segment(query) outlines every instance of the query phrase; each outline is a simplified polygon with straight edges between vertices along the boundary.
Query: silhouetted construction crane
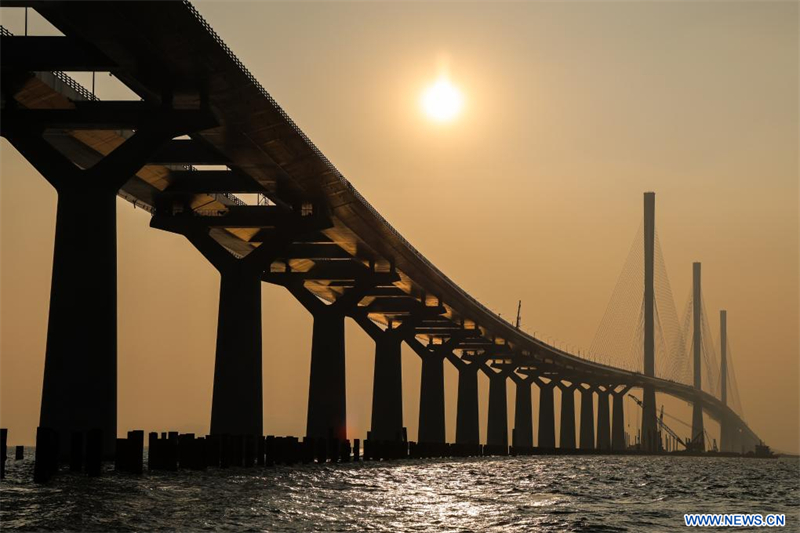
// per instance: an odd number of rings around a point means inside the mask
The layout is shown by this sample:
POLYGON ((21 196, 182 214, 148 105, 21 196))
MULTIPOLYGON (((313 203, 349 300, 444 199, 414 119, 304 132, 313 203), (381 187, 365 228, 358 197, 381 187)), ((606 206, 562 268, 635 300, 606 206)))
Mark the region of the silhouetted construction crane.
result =
MULTIPOLYGON (((673 431, 670 427, 665 424, 663 420, 664 416, 664 407, 662 404, 661 408, 660 415, 657 421, 660 428, 662 429, 675 439, 675 441, 685 448, 687 447, 685 442, 679 437, 677 433, 673 431)), ((629 394, 628 396, 633 399, 636 404, 641 408, 643 408, 643 404, 641 400, 635 396, 629 394)))

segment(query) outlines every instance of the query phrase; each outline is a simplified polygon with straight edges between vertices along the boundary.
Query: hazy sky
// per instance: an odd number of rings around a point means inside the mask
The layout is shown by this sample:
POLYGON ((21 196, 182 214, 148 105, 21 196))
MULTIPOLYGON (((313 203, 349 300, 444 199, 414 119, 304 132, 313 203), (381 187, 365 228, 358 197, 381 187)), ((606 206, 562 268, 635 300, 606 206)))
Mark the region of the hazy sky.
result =
MULTIPOLYGON (((690 291, 692 261, 703 261, 703 288, 713 332, 718 330, 717 309, 728 309, 729 334, 745 415, 752 428, 776 449, 800 451, 798 265, 798 3, 600 3, 198 3, 199 10, 244 63, 327 156, 405 237, 462 287, 507 318, 522 298, 524 329, 585 349, 590 345, 641 219, 642 191, 657 192, 657 226, 679 309, 690 291), (420 112, 420 94, 445 68, 466 99, 462 115, 451 124, 434 124, 420 112)), ((183 238, 148 228, 148 214, 119 200, 119 429, 208 431, 218 295, 218 274, 183 238)), ((0 416, 12 442, 32 443, 39 412, 50 280, 56 197, 51 187, 3 140, 0 208, 1 298, 0 416)), ((265 433, 304 434, 312 318, 281 287, 263 286, 265 433)), ((348 321, 348 421, 352 437, 364 437, 370 418, 373 342, 348 321)), ((405 419, 411 440, 416 438, 420 362, 404 347, 405 419)), ((456 372, 447 366, 447 436, 454 439, 456 372)), ((97 94, 104 99, 120 97, 111 80, 100 75, 97 94)), ((3 24, 21 33, 19 13, 3 8, 3 24)), ((486 380, 482 380, 481 432, 485 435, 486 380)), ((690 419, 684 403, 674 413, 690 419)))

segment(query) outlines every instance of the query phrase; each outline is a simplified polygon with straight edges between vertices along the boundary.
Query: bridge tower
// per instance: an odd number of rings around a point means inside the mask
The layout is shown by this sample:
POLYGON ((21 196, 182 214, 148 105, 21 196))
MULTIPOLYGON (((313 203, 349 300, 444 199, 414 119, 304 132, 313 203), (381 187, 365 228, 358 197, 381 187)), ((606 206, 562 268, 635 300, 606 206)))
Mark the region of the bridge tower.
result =
MULTIPOLYGON (((727 405, 727 310, 720 310, 720 339, 721 361, 720 375, 721 377, 721 393, 720 398, 723 405, 727 405)), ((733 445, 732 422, 726 413, 722 415, 720 423, 720 451, 726 452, 731 451, 736 451, 733 445)))
POLYGON ((693 406, 692 429, 692 444, 696 449, 705 450, 702 403, 700 397, 702 388, 701 369, 702 336, 701 275, 701 263, 695 262, 693 265, 693 366, 694 386, 697 391, 697 397, 693 406))
MULTIPOLYGON (((645 192, 644 197, 644 294, 644 376, 654 377, 655 332, 654 321, 655 302, 654 287, 655 214, 655 192, 645 192)), ((641 433, 641 439, 642 449, 648 451, 658 451, 659 443, 657 427, 655 389, 650 385, 644 385, 643 390, 643 413, 641 433)))

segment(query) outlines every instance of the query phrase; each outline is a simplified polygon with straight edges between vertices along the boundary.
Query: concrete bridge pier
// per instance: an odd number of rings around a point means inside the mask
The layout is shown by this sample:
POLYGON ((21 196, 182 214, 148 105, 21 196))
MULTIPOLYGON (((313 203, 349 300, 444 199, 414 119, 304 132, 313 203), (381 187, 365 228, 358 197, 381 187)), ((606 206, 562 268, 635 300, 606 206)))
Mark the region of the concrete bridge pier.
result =
POLYGON ((262 341, 261 316, 261 271, 244 268, 219 268, 221 275, 215 363, 210 430, 211 435, 263 435, 262 341))
POLYGON ((402 338, 391 330, 387 330, 376 342, 371 429, 373 438, 377 440, 402 440, 403 416, 402 393, 402 373, 401 352, 402 338))
POLYGON ((433 350, 422 358, 419 423, 418 438, 419 443, 445 443, 445 428, 444 377, 443 367, 445 356, 440 350, 433 350))
POLYGON ((57 190, 58 196, 53 264, 40 419, 39 427, 53 429, 58 434, 60 459, 69 459, 73 432, 102 431, 102 450, 105 457, 113 457, 116 443, 117 419, 117 286, 116 193, 148 160, 159 147, 173 136, 188 132, 183 123, 165 121, 142 126, 130 139, 86 169, 81 170, 44 139, 41 132, 49 126, 41 114, 44 123, 34 124, 24 120, 4 120, 2 134, 42 175, 57 190))
POLYGON ((510 375, 516 385, 515 408, 515 418, 512 445, 516 447, 533 447, 533 429, 532 406, 532 376, 521 376, 513 371, 510 375))
POLYGON ((534 381, 537 385, 539 389, 539 419, 538 442, 538 447, 545 449, 555 449, 556 445, 555 440, 554 389, 557 383, 553 379, 546 383, 542 381, 539 377, 534 377, 534 381))
POLYGON ((382 330, 364 315, 356 319, 364 329, 376 343, 375 356, 371 425, 372 440, 385 441, 402 440, 403 418, 401 348, 406 327, 402 326, 396 327, 391 321, 386 329, 382 330))
POLYGON ((582 386, 579 388, 581 396, 580 433, 580 449, 585 450, 595 450, 594 416, 593 393, 595 388, 591 385, 587 387, 582 386))
POLYGON ((456 444, 470 444, 475 445, 479 444, 479 420, 478 397, 478 371, 479 365, 474 363, 468 364, 459 359, 461 364, 457 365, 458 373, 458 379, 456 433, 456 444))
POLYGON ((288 240, 287 234, 292 231, 286 227, 284 236, 268 238, 242 258, 234 255, 214 238, 200 217, 157 213, 151 220, 151 227, 184 235, 220 274, 220 289, 210 431, 210 435, 263 435, 263 415, 261 282, 263 273, 283 250, 288 240))
POLYGON ((559 448, 573 450, 576 448, 575 420, 575 410, 574 393, 577 387, 577 383, 571 383, 567 385, 563 382, 558 382, 558 386, 561 391, 561 410, 560 427, 559 448))
POLYGON ((610 387, 597 388, 598 402, 597 431, 597 440, 596 449, 606 451, 611 450, 611 434, 610 405, 609 401, 610 391, 610 387))
POLYGON ((612 424, 611 449, 615 451, 622 451, 626 449, 625 436, 624 405, 624 398, 630 389, 630 387, 624 387, 620 390, 611 389, 612 401, 612 424))
POLYGON ((333 310, 324 309, 314 313, 311 361, 306 436, 314 438, 326 438, 332 433, 333 437, 342 440, 346 440, 346 392, 344 315, 333 310))
MULTIPOLYGON (((270 243, 264 243, 242 259, 237 259, 214 240, 208 232, 191 232, 186 235, 189 240, 220 273, 220 291, 210 435, 263 435, 262 333, 261 304, 261 275, 275 256, 275 247, 270 243)), ((159 224, 159 218, 155 216, 151 225, 159 224)))
POLYGON ((493 370, 489 367, 484 365, 482 369, 489 378, 489 398, 487 428, 487 445, 508 446, 508 441, 507 390, 506 386, 508 374, 505 368, 498 371, 493 370))
POLYGON ((285 283, 287 288, 312 315, 314 320, 313 325, 306 437, 325 440, 331 436, 341 441, 347 440, 346 424, 346 408, 345 339, 344 320, 373 285, 359 284, 349 289, 333 303, 326 304, 306 288, 302 279, 285 283))
MULTIPOLYGON (((424 345, 417 340, 412 333, 406 337, 406 341, 422 360, 418 443, 445 443, 445 437, 444 364, 445 357, 451 361, 460 371, 462 362, 453 354, 453 350, 458 346, 462 339, 464 332, 452 335, 446 342, 435 344, 431 341, 428 345, 424 345)), ((475 388, 475 398, 477 398, 477 382, 475 388)))

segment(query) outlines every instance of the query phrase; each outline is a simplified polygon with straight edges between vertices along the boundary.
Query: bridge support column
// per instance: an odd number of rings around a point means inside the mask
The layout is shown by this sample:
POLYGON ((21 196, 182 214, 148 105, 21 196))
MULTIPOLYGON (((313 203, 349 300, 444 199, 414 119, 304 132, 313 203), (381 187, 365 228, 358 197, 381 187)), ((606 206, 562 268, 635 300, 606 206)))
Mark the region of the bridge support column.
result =
POLYGON ((117 411, 117 308, 116 195, 114 191, 84 193, 65 187, 59 189, 49 313, 40 421, 40 427, 51 428, 57 432, 61 459, 69 457, 72 432, 86 432, 99 427, 102 431, 103 455, 110 457, 115 451, 117 411))
MULTIPOLYGON (((342 441, 347 440, 346 397, 346 376, 345 337, 344 320, 347 314, 352 312, 366 293, 375 283, 371 280, 357 282, 333 303, 325 304, 304 286, 304 280, 300 279, 283 283, 293 295, 314 317, 313 327, 306 436, 315 439, 324 439, 332 437, 342 441)), ((399 354, 394 351, 394 358, 399 354)))
POLYGON ((402 337, 397 334, 395 330, 387 329, 376 338, 375 364, 374 371, 371 428, 372 439, 380 441, 402 440, 403 417, 402 392, 402 370, 401 353, 402 337))
POLYGON ((117 426, 117 288, 116 193, 146 162, 148 158, 181 127, 175 124, 160 123, 141 128, 135 135, 91 167, 82 171, 43 138, 39 132, 27 131, 24 124, 4 124, 2 134, 43 176, 57 191, 58 197, 53 264, 40 419, 39 427, 53 429, 58 434, 60 459, 69 458, 73 433, 101 429, 103 456, 114 457, 117 426))
POLYGON ((220 274, 220 290, 210 430, 210 435, 226 435, 261 436, 263 432, 262 323, 261 282, 263 272, 280 253, 288 240, 288 228, 283 236, 266 240, 242 258, 237 258, 212 237, 209 229, 191 217, 157 214, 151 220, 151 227, 184 235, 220 274))
POLYGON ((643 395, 642 418, 641 448, 643 451, 654 452, 659 451, 659 445, 656 406, 655 390, 650 386, 644 386, 642 390, 643 395))
POLYGON ((585 450, 591 450, 595 449, 594 420, 594 415, 593 396, 594 388, 590 386, 589 388, 580 387, 581 401, 580 428, 580 449, 585 450))
POLYGON ((539 419, 538 442, 538 447, 544 449, 555 449, 556 446, 555 439, 554 388, 556 383, 553 379, 546 384, 537 377, 534 379, 539 389, 539 419))
POLYGON ((445 414, 444 391, 444 374, 443 369, 444 355, 438 351, 432 351, 422 358, 422 364, 418 442, 423 443, 445 443, 445 414))
POLYGON ((559 381, 558 385, 561 390, 561 410, 560 429, 559 448, 572 450, 576 448, 575 415, 575 410, 574 393, 577 386, 574 382, 568 386, 559 381))
POLYGON ((488 414, 487 427, 487 445, 508 446, 508 441, 507 392, 506 384, 508 375, 504 370, 497 372, 485 367, 485 371, 490 381, 488 414))
POLYGON ((529 448, 533 446, 532 394, 531 395, 532 384, 532 380, 530 376, 522 377, 515 373, 510 374, 516 385, 515 410, 515 418, 513 435, 514 439, 511 445, 518 447, 529 448))
POLYGON ((454 355, 454 351, 468 331, 464 330, 453 334, 446 342, 439 344, 430 343, 426 346, 419 342, 411 332, 406 338, 406 342, 420 357, 422 361, 418 443, 445 443, 444 372, 442 367, 446 357, 459 371, 459 419, 464 421, 462 438, 471 438, 471 423, 470 403, 474 397, 475 418, 477 422, 477 365, 468 364, 454 355), (474 387, 469 381, 474 375, 474 387))
POLYGON ((261 288, 260 270, 234 269, 221 269, 220 295, 210 431, 211 435, 263 435, 262 347, 261 288))
POLYGON ((458 367, 458 389, 456 435, 456 444, 479 444, 479 421, 478 398, 478 364, 461 363, 458 367))
POLYGON ((611 425, 609 405, 610 388, 606 387, 604 390, 598 389, 598 406, 597 429, 597 449, 605 451, 611 450, 611 425))
POLYGON ((344 315, 328 309, 314 313, 311 361, 306 436, 313 438, 327 438, 331 435, 340 440, 346 440, 346 391, 344 315))
POLYGON ((624 403, 624 398, 630 387, 625 387, 620 391, 616 391, 612 390, 613 406, 612 428, 611 449, 615 451, 622 451, 626 449, 625 438, 624 403))

